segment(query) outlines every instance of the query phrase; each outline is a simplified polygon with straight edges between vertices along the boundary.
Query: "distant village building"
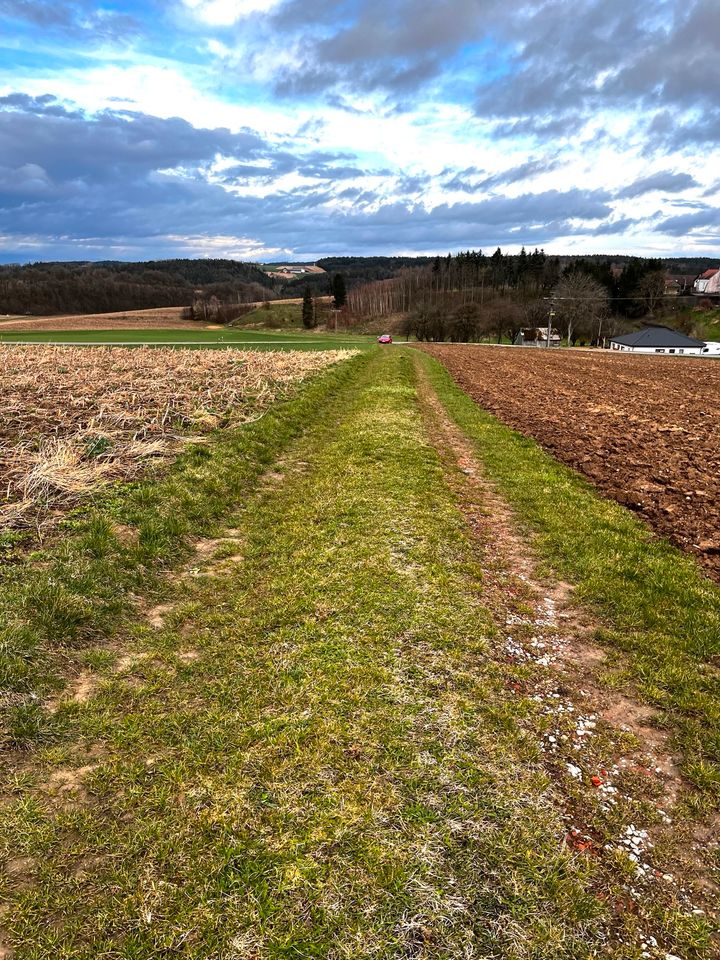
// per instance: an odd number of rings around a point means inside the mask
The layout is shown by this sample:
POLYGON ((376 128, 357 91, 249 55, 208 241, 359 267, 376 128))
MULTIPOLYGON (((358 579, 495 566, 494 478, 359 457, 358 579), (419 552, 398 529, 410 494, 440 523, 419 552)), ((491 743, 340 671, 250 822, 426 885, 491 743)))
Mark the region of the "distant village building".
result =
POLYGON ((532 346, 537 347, 559 347, 561 343, 562 338, 558 330, 554 328, 550 331, 549 345, 548 342, 548 327, 534 327, 532 328, 524 328, 519 331, 514 341, 516 345, 532 346))
POLYGON ((612 350, 648 354, 691 355, 701 356, 707 344, 703 341, 698 340, 662 325, 646 325, 642 330, 611 338, 610 345, 612 350))
POLYGON ((707 285, 704 292, 707 297, 720 297, 720 270, 716 270, 713 276, 709 278, 707 285))
POLYGON ((720 271, 716 268, 707 270, 696 279, 693 288, 693 294, 704 296, 715 294, 720 296, 720 271))
POLYGON ((674 295, 676 289, 679 296, 684 296, 692 293, 694 284, 697 278, 696 274, 667 274, 666 295, 674 295))

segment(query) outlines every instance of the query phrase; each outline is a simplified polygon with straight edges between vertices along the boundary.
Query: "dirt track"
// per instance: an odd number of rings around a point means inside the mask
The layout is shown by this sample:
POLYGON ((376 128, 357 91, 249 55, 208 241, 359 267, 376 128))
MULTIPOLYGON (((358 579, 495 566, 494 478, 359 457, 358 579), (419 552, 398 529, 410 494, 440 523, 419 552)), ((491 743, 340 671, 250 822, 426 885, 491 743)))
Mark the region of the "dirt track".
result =
POLYGON ((696 554, 714 579, 720 580, 720 361, 613 355, 603 352, 554 352, 469 346, 435 345, 424 347, 445 364, 459 384, 481 405, 518 430, 535 439, 560 460, 578 470, 604 492, 642 516, 654 530, 682 548, 696 554))

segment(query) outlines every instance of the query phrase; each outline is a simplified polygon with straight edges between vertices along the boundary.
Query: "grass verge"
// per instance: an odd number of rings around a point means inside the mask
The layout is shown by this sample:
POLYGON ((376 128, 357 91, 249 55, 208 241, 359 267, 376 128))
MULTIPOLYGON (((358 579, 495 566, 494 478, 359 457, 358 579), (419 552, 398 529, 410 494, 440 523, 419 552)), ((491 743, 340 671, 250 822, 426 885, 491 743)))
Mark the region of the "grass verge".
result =
POLYGON ((2 744, 26 747, 56 734, 59 720, 48 713, 43 701, 61 688, 68 671, 76 670, 86 648, 102 637, 106 642, 133 615, 138 596, 146 596, 159 588, 161 575, 188 554, 192 538, 206 533, 250 492, 265 466, 275 460, 290 442, 306 430, 323 405, 333 403, 366 360, 361 357, 332 368, 301 386, 295 398, 274 405, 260 420, 237 428, 216 431, 207 441, 189 446, 163 477, 118 486, 98 495, 92 509, 79 511, 61 524, 56 544, 0 569, 0 690, 2 694, 2 744))
POLYGON ((656 537, 624 508, 600 497, 584 479, 543 452, 538 444, 505 426, 470 400, 439 362, 424 354, 421 360, 436 391, 456 423, 474 443, 488 475, 525 525, 533 532, 535 549, 559 575, 574 585, 577 602, 592 605, 606 624, 598 636, 605 646, 622 651, 622 660, 608 682, 633 684, 647 701, 660 709, 683 754, 683 773, 698 788, 693 800, 699 810, 720 805, 720 589, 703 575, 694 560, 656 537))
POLYGON ((64 705, 74 740, 44 751, 5 807, 3 830, 12 906, 9 941, 19 960, 168 957, 273 960, 284 958, 494 958, 506 960, 638 960, 647 924, 662 932, 662 944, 690 958, 709 957, 704 921, 654 903, 651 914, 615 910, 632 869, 628 860, 603 865, 564 846, 565 827, 536 750, 518 724, 526 705, 507 701, 505 668, 489 655, 496 628, 481 601, 482 567, 417 402, 412 356, 400 351, 373 354, 366 364, 357 363, 337 403, 316 408, 313 424, 234 518, 239 555, 182 580, 162 626, 138 625, 122 664, 96 662, 97 694, 85 703, 64 705))

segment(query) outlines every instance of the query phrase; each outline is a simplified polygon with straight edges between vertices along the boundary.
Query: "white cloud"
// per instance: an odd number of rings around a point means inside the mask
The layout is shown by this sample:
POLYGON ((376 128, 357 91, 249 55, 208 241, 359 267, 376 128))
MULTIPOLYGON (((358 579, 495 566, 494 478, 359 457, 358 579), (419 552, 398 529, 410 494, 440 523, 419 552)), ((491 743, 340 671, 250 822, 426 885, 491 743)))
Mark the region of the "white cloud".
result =
POLYGON ((231 26, 241 19, 253 14, 266 13, 277 7, 282 0, 184 0, 184 5, 199 19, 211 26, 231 26))

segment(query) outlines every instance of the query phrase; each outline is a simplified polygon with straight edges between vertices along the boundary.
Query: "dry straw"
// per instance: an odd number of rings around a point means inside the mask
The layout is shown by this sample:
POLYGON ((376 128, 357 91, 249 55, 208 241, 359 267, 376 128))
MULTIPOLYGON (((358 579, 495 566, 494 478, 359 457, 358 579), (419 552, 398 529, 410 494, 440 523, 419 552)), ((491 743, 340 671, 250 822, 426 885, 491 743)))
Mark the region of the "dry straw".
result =
POLYGON ((289 352, 192 351, 168 349, 0 345, 0 367, 3 371, 2 416, 0 423, 0 528, 28 525, 44 530, 60 513, 88 496, 110 479, 126 479, 142 471, 149 460, 172 456, 187 439, 227 422, 240 423, 257 417, 296 383, 349 355, 349 351, 289 352))

